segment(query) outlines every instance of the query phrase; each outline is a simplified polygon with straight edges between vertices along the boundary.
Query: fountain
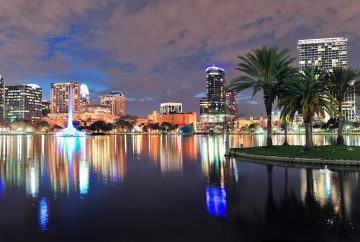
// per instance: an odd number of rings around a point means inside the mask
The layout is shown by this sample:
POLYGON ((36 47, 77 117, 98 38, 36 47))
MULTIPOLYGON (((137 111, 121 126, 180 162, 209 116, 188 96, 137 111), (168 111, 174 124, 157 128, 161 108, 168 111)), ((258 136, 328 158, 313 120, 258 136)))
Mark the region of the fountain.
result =
POLYGON ((85 132, 78 131, 73 125, 73 112, 72 93, 73 95, 72 88, 72 84, 70 84, 69 92, 69 96, 68 101, 69 99, 68 110, 68 115, 67 126, 61 131, 57 133, 56 132, 56 136, 67 137, 81 137, 86 135, 85 132))

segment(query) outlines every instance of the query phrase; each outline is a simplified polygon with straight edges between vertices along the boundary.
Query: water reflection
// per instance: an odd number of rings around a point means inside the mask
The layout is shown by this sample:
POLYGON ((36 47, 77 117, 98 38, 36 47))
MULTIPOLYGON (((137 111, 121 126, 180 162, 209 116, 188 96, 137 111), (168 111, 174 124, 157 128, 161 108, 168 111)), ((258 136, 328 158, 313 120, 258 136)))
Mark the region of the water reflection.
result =
MULTIPOLYGON (((200 136, 201 150, 201 161, 202 173, 206 178, 207 184, 205 188, 206 204, 206 208, 209 214, 218 217, 226 217, 228 208, 227 201, 228 200, 227 191, 229 188, 231 192, 234 187, 234 183, 238 183, 239 177, 238 170, 235 159, 226 157, 224 156, 225 152, 225 141, 223 136, 200 136)), ((233 193, 232 199, 236 199, 236 195, 233 193)))
MULTIPOLYGON (((118 235, 113 226, 135 229, 142 220, 141 228, 153 227, 169 226, 171 219, 167 215, 176 212, 178 221, 186 221, 193 230, 189 234, 197 232, 196 227, 200 227, 199 231, 218 231, 218 235, 225 232, 235 237, 241 233, 244 241, 253 240, 285 240, 298 239, 327 240, 332 236, 336 239, 359 239, 360 214, 355 207, 360 200, 358 171, 284 167, 252 163, 225 157, 225 139, 221 136, 134 135, 124 135, 85 137, 56 137, 43 135, 41 136, 0 136, 0 210, 5 211, 13 211, 20 208, 18 221, 26 221, 25 228, 36 221, 37 232, 44 234, 64 233, 62 221, 72 221, 68 234, 86 231, 91 235, 98 231, 92 221, 105 221, 102 229, 114 238, 118 235), (133 221, 125 220, 134 217, 133 221), (154 220, 154 213, 158 219, 154 220)), ((265 144, 264 136, 232 136, 231 146, 251 146, 265 144)), ((331 136, 315 136, 314 141, 318 144, 326 144, 334 142, 335 138, 331 136)), ((288 137, 291 144, 303 144, 304 136, 288 137)), ((0 221, 0 225, 6 225, 14 215, 4 213, 0 221)), ((359 138, 351 135, 347 142, 357 144, 359 138)), ((276 136, 273 143, 282 144, 281 136, 276 136)), ((0 231, 0 237, 6 230, 4 226, 0 231)), ((175 227, 187 231, 176 223, 175 227)))
POLYGON ((46 197, 42 197, 39 202, 39 223, 41 231, 43 232, 47 229, 48 219, 48 205, 46 197))
POLYGON ((327 169, 313 170, 301 170, 300 174, 301 178, 301 197, 303 201, 305 201, 306 193, 309 188, 314 197, 321 207, 331 206, 336 214, 340 214, 342 216, 350 216, 352 207, 352 189, 357 188, 359 180, 358 177, 358 173, 354 172, 343 172, 345 171, 334 172, 327 169))

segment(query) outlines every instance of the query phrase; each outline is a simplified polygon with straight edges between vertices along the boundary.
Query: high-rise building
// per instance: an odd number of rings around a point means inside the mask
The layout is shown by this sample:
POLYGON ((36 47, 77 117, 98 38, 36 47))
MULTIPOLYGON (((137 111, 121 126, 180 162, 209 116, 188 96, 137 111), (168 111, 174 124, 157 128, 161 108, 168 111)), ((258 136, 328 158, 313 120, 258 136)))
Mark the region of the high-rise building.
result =
POLYGON ((6 117, 9 122, 19 121, 32 122, 36 121, 41 119, 42 115, 42 89, 38 85, 34 84, 24 84, 20 85, 6 86, 5 90, 6 110, 6 117))
POLYGON ((236 92, 231 90, 226 90, 226 97, 227 107, 227 111, 229 115, 234 116, 236 115, 236 111, 237 107, 236 102, 236 92))
POLYGON ((182 113, 182 103, 174 103, 169 102, 165 103, 161 103, 160 106, 160 114, 169 114, 182 113))
POLYGON ((90 105, 90 99, 89 90, 86 84, 82 83, 80 86, 80 106, 81 112, 85 112, 88 105, 90 105))
POLYGON ((200 123, 204 127, 200 129, 212 130, 216 128, 216 126, 220 126, 224 123, 225 119, 232 120, 235 114, 236 110, 236 102, 235 93, 226 89, 225 86, 226 79, 225 70, 221 68, 215 66, 211 66, 206 69, 206 81, 207 87, 206 92, 206 96, 200 100, 200 123))
POLYGON ((69 101, 73 102, 73 112, 78 114, 81 110, 81 102, 80 87, 80 83, 76 82, 65 82, 63 83, 53 83, 51 84, 50 105, 50 113, 68 113, 68 107, 69 101), (69 99, 69 95, 70 85, 72 85, 72 100, 70 100, 69 99))
POLYGON ((5 81, 3 77, 3 76, 0 75, 0 120, 5 120, 6 116, 5 101, 5 81))
POLYGON ((109 94, 100 96, 100 104, 108 106, 111 110, 111 114, 119 117, 125 115, 126 105, 125 100, 126 102, 126 98, 121 91, 113 91, 109 94))
POLYGON ((42 117, 46 117, 50 112, 50 101, 46 100, 43 100, 42 103, 42 117))
MULTIPOLYGON (((299 67, 300 69, 304 69, 307 66, 316 66, 322 69, 330 72, 336 67, 347 67, 348 65, 347 38, 339 37, 335 38, 307 39, 298 41, 299 67)), ((343 115, 346 120, 350 121, 354 121, 356 112, 355 101, 355 93, 347 95, 343 104, 343 115)))

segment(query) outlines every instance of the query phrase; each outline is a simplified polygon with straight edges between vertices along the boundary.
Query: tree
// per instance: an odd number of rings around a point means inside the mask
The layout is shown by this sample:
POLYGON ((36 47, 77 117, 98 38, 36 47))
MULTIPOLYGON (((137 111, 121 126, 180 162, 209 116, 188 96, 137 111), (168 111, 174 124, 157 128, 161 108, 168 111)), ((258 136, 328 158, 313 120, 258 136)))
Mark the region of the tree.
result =
POLYGON ((112 130, 113 128, 113 124, 109 123, 105 123, 107 122, 101 120, 97 121, 91 124, 88 128, 89 130, 99 133, 100 131, 107 132, 112 130))
POLYGON ((343 109, 343 103, 346 99, 349 94, 354 94, 355 90, 355 82, 358 82, 358 77, 359 79, 360 73, 356 70, 349 68, 341 67, 337 67, 332 69, 334 70, 328 73, 326 78, 327 82, 326 84, 328 87, 331 93, 337 101, 338 117, 338 128, 337 145, 344 145, 343 130, 344 124, 343 109))
POLYGON ((116 129, 117 128, 121 128, 123 130, 125 129, 129 131, 130 130, 132 129, 134 125, 133 124, 132 122, 125 120, 120 118, 120 119, 117 120, 115 124, 116 129))
POLYGON ((162 124, 161 122, 161 130, 165 131, 166 132, 175 130, 176 126, 175 128, 175 125, 172 124, 167 122, 163 122, 162 124))
POLYGON ((287 134, 288 126, 288 122, 287 117, 282 117, 282 122, 280 124, 281 129, 285 130, 284 131, 284 141, 283 145, 285 146, 290 144, 288 144, 287 134))
POLYGON ((41 128, 49 129, 50 127, 49 123, 44 120, 37 120, 39 121, 35 121, 33 124, 33 127, 36 129, 43 129, 41 128))
POLYGON ((306 133, 306 142, 305 149, 312 149, 312 122, 314 115, 318 115, 325 116, 325 112, 330 113, 328 114, 336 113, 336 100, 330 95, 325 83, 325 76, 324 72, 317 68, 307 67, 299 75, 284 83, 282 87, 281 87, 284 94, 278 105, 282 110, 281 116, 288 116, 292 119, 297 111, 303 116, 306 133))
POLYGON ((284 49, 279 51, 277 47, 261 47, 263 48, 253 50, 252 52, 238 57, 241 61, 238 65, 236 69, 242 72, 241 76, 233 80, 230 85, 230 89, 236 91, 237 93, 245 89, 252 88, 253 92, 253 96, 261 90, 263 93, 263 98, 268 119, 267 124, 267 146, 272 146, 272 139, 271 137, 272 133, 271 118, 272 108, 275 101, 279 96, 280 87, 286 79, 294 73, 294 68, 290 66, 293 60, 288 54, 288 50, 284 49))
POLYGON ((38 130, 48 131, 50 128, 50 126, 48 122, 44 120, 40 120, 35 122, 34 121, 33 127, 38 130))
POLYGON ((57 131, 63 129, 63 127, 59 125, 55 124, 52 128, 53 131, 57 131))
POLYGON ((336 118, 331 118, 327 121, 326 125, 326 128, 331 129, 339 128, 338 127, 338 122, 336 118))
POLYGON ((256 123, 253 123, 248 126, 248 130, 253 133, 254 132, 260 127, 260 125, 256 123))

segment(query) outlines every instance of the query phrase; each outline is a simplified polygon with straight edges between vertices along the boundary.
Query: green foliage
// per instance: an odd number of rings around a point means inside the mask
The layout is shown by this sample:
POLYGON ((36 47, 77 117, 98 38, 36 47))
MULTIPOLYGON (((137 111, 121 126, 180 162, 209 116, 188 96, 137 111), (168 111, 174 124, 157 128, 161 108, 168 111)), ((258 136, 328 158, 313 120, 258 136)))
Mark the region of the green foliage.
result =
POLYGON ((307 67, 300 75, 294 77, 283 84, 281 88, 283 95, 277 106, 283 109, 281 114, 282 118, 288 116, 292 119, 297 111, 303 116, 305 123, 310 122, 314 115, 318 115, 325 116, 325 112, 330 113, 328 114, 336 113, 336 100, 331 96, 325 84, 326 76, 324 72, 316 68, 307 67))
POLYGON ((152 130, 160 130, 161 128, 159 124, 160 123, 150 123, 147 125, 147 129, 148 128, 152 130))
POLYGON ((264 46, 262 48, 253 50, 252 52, 239 57, 240 61, 236 69, 240 71, 242 75, 236 79, 232 80, 229 88, 237 92, 237 93, 243 90, 251 88, 253 92, 253 96, 257 93, 261 91, 263 92, 263 97, 266 111, 268 118, 267 131, 268 132, 267 143, 268 147, 272 145, 271 135, 272 131, 271 122, 271 117, 272 107, 276 99, 281 96, 280 88, 284 82, 293 75, 296 71, 291 65, 294 59, 289 56, 287 48, 279 51, 277 47, 271 47, 269 48, 264 46))
POLYGON ((34 128, 39 130, 44 129, 48 130, 49 128, 50 130, 50 126, 48 122, 44 120, 40 120, 36 122, 34 122, 33 126, 34 128))
MULTIPOLYGON (((360 85, 359 84, 357 79, 358 79, 360 75, 358 71, 351 68, 339 67, 335 67, 332 72, 328 72, 326 76, 326 84, 330 92, 335 98, 337 100, 338 104, 342 103, 344 101, 347 94, 353 93, 356 91, 355 87, 360 85)), ((340 107, 340 105, 337 106, 340 107)))
POLYGON ((115 126, 111 123, 107 123, 104 121, 100 120, 98 121, 97 121, 91 124, 88 128, 90 131, 98 132, 103 131, 101 132, 106 132, 111 131, 114 127, 115 126))
POLYGON ((175 130, 176 128, 176 126, 172 124, 167 122, 163 122, 160 126, 161 130, 166 132, 175 130))
POLYGON ((325 127, 329 129, 333 129, 338 128, 338 123, 336 118, 330 118, 327 122, 325 127))
POLYGON ((129 130, 131 130, 133 128, 134 124, 133 122, 120 118, 121 119, 118 119, 115 123, 115 127, 118 128, 129 130))
POLYGON ((251 123, 253 124, 250 124, 247 128, 249 131, 254 132, 260 127, 260 125, 255 123, 251 123))

